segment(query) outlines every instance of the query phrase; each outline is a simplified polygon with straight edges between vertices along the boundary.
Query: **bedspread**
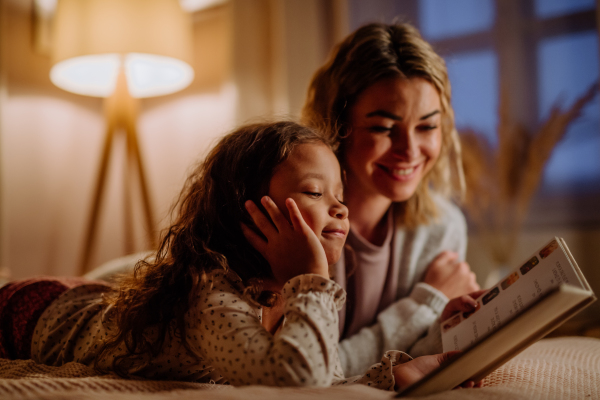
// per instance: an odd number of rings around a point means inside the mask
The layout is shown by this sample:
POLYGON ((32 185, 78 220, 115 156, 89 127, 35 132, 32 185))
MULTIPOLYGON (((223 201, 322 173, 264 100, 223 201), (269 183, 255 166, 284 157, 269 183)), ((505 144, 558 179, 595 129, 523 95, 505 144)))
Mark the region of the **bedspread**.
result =
MULTIPOLYGON (((278 388, 259 386, 236 387, 188 382, 137 380, 126 380, 113 375, 99 375, 93 369, 77 363, 69 363, 59 367, 39 365, 30 360, 11 361, 0 358, 0 399, 105 399, 110 395, 111 400, 179 400, 184 397, 223 400, 274 400, 282 398, 293 400, 315 399, 342 400, 389 399, 394 394, 358 385, 324 388, 278 388)), ((430 400, 477 399, 493 400, 522 399, 600 399, 600 339, 571 337, 563 338, 545 339, 535 344, 488 376, 484 381, 484 387, 477 389, 460 389, 421 398, 430 400)))

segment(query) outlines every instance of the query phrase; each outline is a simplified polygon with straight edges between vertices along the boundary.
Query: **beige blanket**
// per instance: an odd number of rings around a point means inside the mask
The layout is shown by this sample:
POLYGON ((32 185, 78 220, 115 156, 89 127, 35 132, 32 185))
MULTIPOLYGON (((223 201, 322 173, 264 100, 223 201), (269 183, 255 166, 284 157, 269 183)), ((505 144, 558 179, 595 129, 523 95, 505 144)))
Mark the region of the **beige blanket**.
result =
MULTIPOLYGON (((233 388, 228 386, 167 381, 124 380, 112 375, 99 375, 84 365, 72 363, 59 367, 49 367, 22 360, 14 361, 0 359, 0 399, 103 399, 108 398, 118 400, 179 400, 186 398, 225 400, 274 400, 282 398, 293 400, 312 399, 343 400, 390 399, 394 394, 358 385, 324 388, 274 388, 259 386, 233 388)), ((542 340, 529 348, 486 378, 482 389, 461 389, 426 397, 422 399, 487 399, 491 400, 524 399, 600 399, 600 340, 587 338, 560 338, 542 340)))

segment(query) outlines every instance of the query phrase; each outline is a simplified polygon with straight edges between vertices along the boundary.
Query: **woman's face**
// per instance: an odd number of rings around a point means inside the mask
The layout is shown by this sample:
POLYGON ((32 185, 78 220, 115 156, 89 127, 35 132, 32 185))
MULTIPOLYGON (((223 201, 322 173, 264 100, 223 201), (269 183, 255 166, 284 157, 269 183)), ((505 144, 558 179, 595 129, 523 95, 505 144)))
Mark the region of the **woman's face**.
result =
POLYGON ((398 78, 388 78, 377 82, 362 92, 350 111, 349 120, 351 127, 344 155, 348 177, 348 188, 354 193, 360 193, 364 196, 383 196, 394 202, 406 201, 413 195, 422 179, 433 167, 440 154, 442 139, 441 122, 442 112, 439 94, 432 84, 421 78, 404 79, 398 78))

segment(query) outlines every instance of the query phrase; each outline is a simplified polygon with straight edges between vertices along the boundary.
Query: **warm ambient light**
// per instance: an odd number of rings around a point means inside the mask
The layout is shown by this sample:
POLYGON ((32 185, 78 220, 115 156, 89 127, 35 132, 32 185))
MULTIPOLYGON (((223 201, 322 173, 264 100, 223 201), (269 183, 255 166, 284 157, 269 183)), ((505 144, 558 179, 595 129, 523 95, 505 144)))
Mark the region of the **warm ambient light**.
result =
POLYGON ((125 253, 132 253, 134 249, 132 198, 132 190, 140 188, 149 248, 153 248, 155 241, 152 206, 138 139, 136 122, 139 105, 137 98, 163 95, 176 92, 186 87, 192 82, 194 75, 192 68, 193 29, 190 15, 183 11, 178 0, 58 0, 54 22, 50 79, 57 86, 72 93, 105 98, 106 132, 84 241, 80 273, 85 273, 89 265, 113 146, 114 138, 118 135, 123 138, 127 149, 123 182, 125 195, 123 224, 125 253), (136 171, 139 185, 131 184, 130 177, 136 171))
POLYGON ((118 74, 124 58, 123 65, 127 79, 127 86, 132 97, 140 98, 164 95, 176 92, 186 87, 192 82, 194 75, 193 69, 185 62, 169 57, 138 53, 131 53, 122 57, 118 54, 106 54, 82 56, 68 59, 58 63, 51 68, 50 79, 56 86, 73 93, 90 96, 101 97, 109 97, 114 91, 118 74))
POLYGON ((137 98, 157 96, 176 92, 186 87, 192 82, 194 75, 192 67, 192 23, 190 15, 183 11, 178 0, 58 0, 55 14, 53 35, 51 80, 59 88, 78 94, 108 98, 114 91, 117 77, 121 68, 125 73, 130 95, 137 98))

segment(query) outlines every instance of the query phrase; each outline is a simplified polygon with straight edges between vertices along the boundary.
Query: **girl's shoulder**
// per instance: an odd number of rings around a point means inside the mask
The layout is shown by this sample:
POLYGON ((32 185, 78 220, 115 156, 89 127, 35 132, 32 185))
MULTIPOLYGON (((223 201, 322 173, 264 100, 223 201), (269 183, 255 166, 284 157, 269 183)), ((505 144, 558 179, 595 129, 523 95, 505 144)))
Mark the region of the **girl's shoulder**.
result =
POLYGON ((201 296, 206 296, 215 293, 227 292, 228 293, 242 295, 244 291, 245 287, 242 281, 236 273, 230 270, 226 271, 222 269, 216 269, 206 273, 206 274, 199 286, 198 295, 201 296))
POLYGON ((231 270, 227 271, 220 269, 207 272, 204 280, 199 286, 192 303, 194 304, 197 311, 201 311, 205 309, 212 309, 215 307, 233 307, 237 309, 248 311, 260 308, 260 306, 253 301, 246 287, 238 275, 231 270))

